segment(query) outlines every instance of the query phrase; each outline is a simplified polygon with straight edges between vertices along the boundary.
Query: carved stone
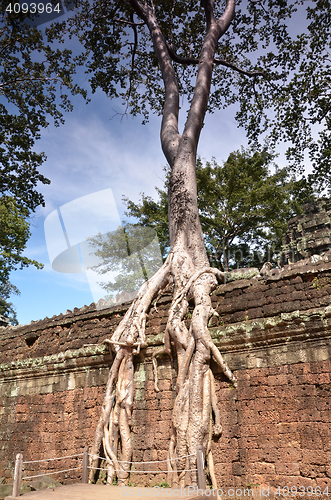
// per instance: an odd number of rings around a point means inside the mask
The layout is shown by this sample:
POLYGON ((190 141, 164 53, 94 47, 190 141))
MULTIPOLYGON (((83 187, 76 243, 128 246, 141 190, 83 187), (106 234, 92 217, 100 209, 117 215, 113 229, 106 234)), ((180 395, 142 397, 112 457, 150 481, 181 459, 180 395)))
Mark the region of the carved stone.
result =
POLYGON ((309 201, 304 206, 304 213, 290 220, 288 224, 288 230, 283 239, 282 253, 280 261, 281 265, 295 263, 300 260, 308 258, 314 255, 322 255, 331 249, 331 200, 327 198, 321 198, 315 201, 309 201))

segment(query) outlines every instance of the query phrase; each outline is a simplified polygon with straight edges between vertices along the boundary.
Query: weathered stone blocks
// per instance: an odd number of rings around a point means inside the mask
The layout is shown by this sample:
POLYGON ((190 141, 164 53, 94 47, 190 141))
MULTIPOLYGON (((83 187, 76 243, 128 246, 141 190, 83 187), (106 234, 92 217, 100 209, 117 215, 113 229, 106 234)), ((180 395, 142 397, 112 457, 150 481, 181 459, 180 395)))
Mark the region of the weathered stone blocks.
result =
MULTIPOLYGON (((221 316, 210 325, 213 339, 238 379, 238 389, 233 388, 213 361, 213 367, 223 430, 221 437, 212 443, 216 473, 220 486, 241 486, 246 484, 302 486, 331 485, 331 386, 330 382, 331 360, 330 336, 331 328, 331 264, 324 262, 323 266, 288 269, 273 278, 234 281, 221 286, 212 294, 212 303, 221 316)), ((23 326, 0 329, 0 476, 11 477, 16 452, 22 451, 25 460, 78 453, 91 444, 100 411, 112 356, 103 343, 120 321, 125 311, 125 306, 97 311, 93 307, 23 326)), ((176 381, 176 360, 165 356, 158 359, 159 392, 155 392, 151 359, 154 349, 161 345, 171 297, 165 296, 159 300, 158 312, 152 309, 146 324, 148 346, 135 361, 135 397, 132 434, 135 461, 166 460, 169 443, 176 381)), ((137 475, 131 477, 135 484, 149 484, 162 478, 159 474, 137 475)), ((71 472, 60 479, 67 482, 77 480, 79 473, 71 472)), ((70 459, 62 465, 66 468, 78 463, 76 459, 70 459)))

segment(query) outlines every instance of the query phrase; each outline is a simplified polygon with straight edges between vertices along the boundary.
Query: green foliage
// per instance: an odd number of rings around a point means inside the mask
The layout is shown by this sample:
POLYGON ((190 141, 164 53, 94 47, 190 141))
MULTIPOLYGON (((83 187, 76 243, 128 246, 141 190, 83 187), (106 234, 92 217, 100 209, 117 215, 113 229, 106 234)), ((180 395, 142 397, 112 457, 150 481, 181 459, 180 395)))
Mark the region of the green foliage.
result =
POLYGON ((315 277, 312 282, 312 286, 316 289, 321 289, 325 287, 329 287, 331 283, 331 279, 330 278, 326 278, 322 279, 322 278, 315 277))
POLYGON ((313 280, 313 287, 317 289, 318 289, 322 288, 321 284, 319 282, 319 278, 317 277, 316 276, 313 280))
POLYGON ((211 258, 215 263, 221 259, 223 266, 227 269, 231 257, 233 264, 243 267, 256 264, 256 258, 261 262, 272 259, 273 253, 280 249, 281 239, 286 229, 288 220, 300 211, 302 198, 312 194, 312 189, 300 180, 299 187, 294 179, 289 178, 286 169, 278 169, 273 163, 274 156, 265 150, 261 152, 254 152, 242 150, 230 154, 227 160, 220 167, 214 159, 204 167, 199 159, 197 166, 197 182, 199 197, 198 204, 207 247, 211 258), (270 167, 275 168, 275 173, 270 174, 270 167), (255 256, 250 253, 252 249, 256 249, 255 256))
MULTIPOLYGON (((6 319, 7 317, 9 321, 12 325, 16 325, 18 324, 17 315, 14 307, 12 303, 7 300, 10 294, 15 292, 11 290, 8 295, 3 295, 5 296, 0 297, 0 315, 3 315, 6 319)), ((0 293, 3 294, 5 293, 3 289, 5 287, 0 287, 0 293)))
POLYGON ((42 268, 41 264, 22 255, 30 235, 30 225, 28 221, 29 211, 26 207, 24 207, 11 196, 2 196, 0 199, 0 293, 1 297, 0 302, 0 314, 10 318, 13 323, 17 320, 11 303, 6 301, 12 293, 17 294, 19 290, 10 283, 9 278, 11 271, 31 265, 42 268))
MULTIPOLYGON (((285 169, 277 169, 273 163, 273 155, 265 151, 260 152, 241 149, 230 154, 227 160, 220 166, 214 159, 204 165, 198 158, 196 171, 198 195, 198 206, 208 254, 212 266, 227 268, 229 265, 243 267, 258 265, 271 258, 281 245, 281 238, 287 226, 287 221, 301 210, 302 200, 313 195, 312 188, 302 180, 296 181, 289 176, 285 169), (275 168, 275 173, 270 174, 270 167, 275 168)), ((164 192, 158 189, 159 200, 157 202, 143 195, 141 203, 136 204, 125 198, 128 209, 127 215, 138 218, 140 224, 152 226, 156 231, 162 246, 163 258, 169 250, 169 237, 167 221, 167 178, 164 192)))
POLYGON ((170 488, 170 486, 166 480, 164 480, 159 483, 159 487, 164 488, 170 488))
POLYGON ((41 28, 29 26, 25 21, 28 15, 5 13, 5 7, 9 3, 2 0, 0 16, 0 92, 1 96, 0 111, 0 194, 12 195, 23 205, 33 210, 43 202, 43 196, 35 190, 38 181, 46 184, 50 182, 38 170, 45 159, 44 153, 38 153, 34 150, 36 141, 40 136, 41 130, 48 126, 48 118, 52 117, 56 125, 63 122, 62 110, 68 111, 72 108, 64 91, 67 86, 74 93, 80 90, 72 84, 72 76, 75 70, 74 65, 70 60, 71 51, 51 46, 41 28))

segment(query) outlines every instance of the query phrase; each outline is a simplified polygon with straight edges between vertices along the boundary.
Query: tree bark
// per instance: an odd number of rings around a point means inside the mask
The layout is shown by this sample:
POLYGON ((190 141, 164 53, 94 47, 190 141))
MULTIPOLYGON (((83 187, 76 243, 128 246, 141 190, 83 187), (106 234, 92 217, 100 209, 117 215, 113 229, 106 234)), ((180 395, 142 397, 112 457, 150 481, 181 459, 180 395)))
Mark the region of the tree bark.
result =
MULTIPOLYGON (((153 299, 171 282, 174 286, 174 293, 165 333, 165 353, 171 353, 171 343, 176 351, 178 365, 177 394, 173 411, 173 423, 169 449, 168 477, 172 485, 197 484, 196 472, 184 473, 186 469, 196 469, 196 445, 202 445, 208 454, 208 463, 213 464, 210 447, 212 433, 211 412, 213 407, 216 420, 214 428, 215 434, 219 435, 221 427, 213 378, 210 369, 211 355, 235 385, 236 380, 213 343, 208 330, 208 320, 215 312, 212 307, 210 294, 217 284, 217 278, 224 281, 224 273, 209 267, 197 205, 196 164, 197 147, 207 108, 213 68, 213 63, 218 40, 225 32, 232 21, 235 5, 234 0, 228 0, 223 16, 218 20, 214 18, 213 0, 202 0, 206 19, 206 35, 201 51, 194 94, 182 136, 178 132, 179 91, 175 73, 165 40, 155 17, 153 8, 136 0, 131 0, 130 4, 148 27, 160 66, 165 86, 165 101, 161 129, 161 140, 162 148, 171 168, 168 196, 171 251, 163 266, 152 279, 145 283, 120 324, 108 342, 116 352, 107 387, 105 401, 91 454, 96 456, 103 440, 110 477, 116 468, 119 483, 126 482, 128 467, 120 462, 131 460, 130 432, 133 395, 133 355, 146 345, 144 330, 147 312, 153 299), (185 323, 189 299, 193 299, 194 306, 189 331, 185 323), (117 457, 120 440, 121 461, 117 457), (117 402, 111 408, 112 394, 117 402)), ((216 481, 213 472, 213 486, 216 481)), ((156 355, 153 360, 156 367, 156 355)))

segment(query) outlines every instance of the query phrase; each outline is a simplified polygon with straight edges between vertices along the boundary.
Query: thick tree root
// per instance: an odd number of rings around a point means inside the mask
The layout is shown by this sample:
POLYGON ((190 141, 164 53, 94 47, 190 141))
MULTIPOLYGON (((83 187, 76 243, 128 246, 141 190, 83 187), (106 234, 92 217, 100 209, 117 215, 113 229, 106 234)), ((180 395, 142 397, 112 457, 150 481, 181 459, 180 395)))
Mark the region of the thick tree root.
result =
POLYGON ((225 374, 236 386, 236 380, 224 361, 219 351, 212 341, 208 328, 209 318, 217 313, 212 308, 210 294, 217 284, 216 276, 223 283, 225 274, 216 269, 205 267, 194 271, 192 264, 186 255, 175 255, 171 252, 162 267, 153 278, 144 284, 111 338, 106 341, 116 353, 110 371, 103 405, 91 453, 92 457, 91 466, 90 481, 93 481, 99 462, 98 457, 102 443, 108 471, 107 483, 111 485, 116 474, 118 484, 125 484, 128 479, 132 454, 131 437, 131 418, 134 394, 133 389, 133 357, 146 345, 145 326, 147 313, 152 301, 171 282, 175 282, 175 291, 169 314, 165 335, 165 345, 153 354, 153 365, 155 381, 155 390, 158 391, 157 366, 157 357, 163 354, 171 355, 171 343, 176 350, 178 369, 176 388, 177 396, 174 404, 171 435, 168 456, 168 481, 171 486, 180 485, 197 485, 196 462, 197 445, 202 445, 205 451, 213 486, 217 487, 211 451, 211 443, 212 435, 219 436, 222 431, 220 413, 218 408, 213 374, 210 369, 210 360, 212 355, 225 374), (189 299, 194 299, 194 307, 189 331, 186 326, 185 321, 189 299), (214 427, 212 423, 212 410, 215 418, 214 427))

